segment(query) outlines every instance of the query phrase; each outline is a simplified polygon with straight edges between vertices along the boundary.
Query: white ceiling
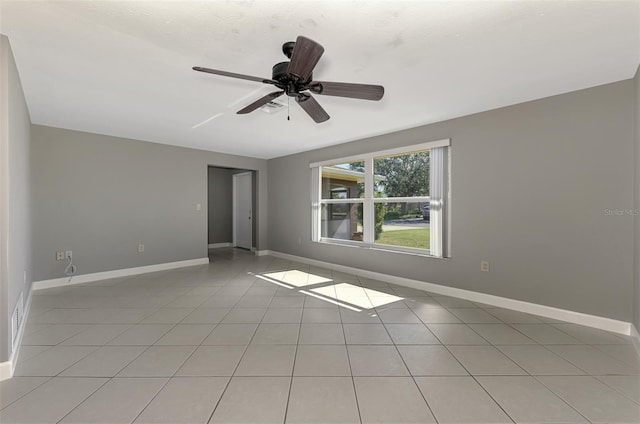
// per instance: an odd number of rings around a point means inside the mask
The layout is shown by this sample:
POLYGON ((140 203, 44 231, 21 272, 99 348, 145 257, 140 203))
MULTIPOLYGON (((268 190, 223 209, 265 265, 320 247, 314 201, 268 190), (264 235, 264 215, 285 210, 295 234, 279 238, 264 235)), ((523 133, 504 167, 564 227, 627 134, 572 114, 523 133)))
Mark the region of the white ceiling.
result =
POLYGON ((1 32, 10 38, 33 123, 262 158, 271 158, 362 138, 633 77, 640 60, 640 1, 364 1, 121 1, 1 1, 1 32), (293 102, 290 121, 286 121, 286 111, 271 115, 258 110, 246 116, 234 112, 274 89, 267 85, 195 72, 194 65, 271 78, 271 66, 286 59, 280 45, 301 35, 308 36, 324 46, 325 52, 313 75, 317 80, 379 84, 387 89, 380 103, 325 96, 315 96, 332 118, 327 122, 317 125, 293 102), (191 128, 215 115, 219 116, 200 126, 191 128))

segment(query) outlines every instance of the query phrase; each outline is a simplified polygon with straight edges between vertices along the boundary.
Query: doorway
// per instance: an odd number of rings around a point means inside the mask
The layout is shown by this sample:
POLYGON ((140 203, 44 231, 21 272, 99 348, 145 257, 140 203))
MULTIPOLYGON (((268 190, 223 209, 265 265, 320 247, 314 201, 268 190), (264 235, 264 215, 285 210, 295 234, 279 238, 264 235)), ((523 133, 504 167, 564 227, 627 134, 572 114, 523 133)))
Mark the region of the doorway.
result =
POLYGON ((252 172, 233 174, 233 214, 233 246, 251 250, 253 243, 252 234, 253 222, 252 191, 253 193, 252 172))
POLYGON ((250 175, 251 185, 245 180, 243 186, 249 186, 250 198, 243 198, 249 202, 249 207, 243 206, 242 210, 250 209, 252 219, 245 219, 251 223, 250 232, 251 238, 247 244, 246 238, 237 246, 253 251, 257 244, 257 217, 260 212, 257 205, 257 171, 246 169, 231 168, 208 165, 208 202, 207 206, 208 222, 208 246, 210 257, 213 250, 218 254, 224 254, 223 250, 233 249, 237 245, 236 240, 237 231, 235 230, 234 211, 234 175, 245 174, 250 175))

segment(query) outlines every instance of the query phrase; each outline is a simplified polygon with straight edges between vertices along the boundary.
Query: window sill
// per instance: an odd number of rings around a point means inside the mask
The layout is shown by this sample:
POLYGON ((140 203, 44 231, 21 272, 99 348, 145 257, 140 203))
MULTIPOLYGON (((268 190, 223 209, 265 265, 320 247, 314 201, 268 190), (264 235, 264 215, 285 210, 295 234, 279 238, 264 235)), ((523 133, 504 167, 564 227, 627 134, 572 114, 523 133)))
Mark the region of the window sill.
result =
POLYGON ((331 239, 321 238, 317 243, 337 246, 348 247, 378 251, 412 256, 432 258, 433 259, 448 259, 445 257, 435 256, 430 254, 428 250, 423 249, 405 248, 388 245, 368 244, 358 241, 331 239))

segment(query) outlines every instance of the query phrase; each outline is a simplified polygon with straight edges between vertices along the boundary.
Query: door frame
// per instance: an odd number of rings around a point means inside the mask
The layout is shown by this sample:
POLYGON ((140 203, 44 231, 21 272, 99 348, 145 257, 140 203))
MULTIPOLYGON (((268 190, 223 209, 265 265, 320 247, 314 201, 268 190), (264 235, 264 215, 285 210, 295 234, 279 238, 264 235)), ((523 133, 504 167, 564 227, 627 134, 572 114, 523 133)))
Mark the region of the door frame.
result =
POLYGON ((252 194, 253 190, 253 179, 251 170, 246 172, 243 172, 232 175, 232 243, 234 247, 237 247, 237 199, 238 195, 237 186, 237 179, 240 177, 250 176, 250 180, 251 192, 249 193, 251 197, 250 201, 251 207, 251 227, 249 233, 250 238, 249 249, 253 251, 253 225, 254 213, 253 198, 252 194))

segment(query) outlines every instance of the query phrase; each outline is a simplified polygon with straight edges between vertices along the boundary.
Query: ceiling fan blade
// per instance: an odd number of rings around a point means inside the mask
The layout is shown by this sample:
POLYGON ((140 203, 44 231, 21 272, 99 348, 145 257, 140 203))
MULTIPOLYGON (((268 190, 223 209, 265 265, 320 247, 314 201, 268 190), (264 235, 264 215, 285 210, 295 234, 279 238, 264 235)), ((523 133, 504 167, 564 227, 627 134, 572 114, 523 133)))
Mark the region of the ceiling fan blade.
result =
POLYGON ((237 112, 237 114, 246 114, 251 112, 268 103, 274 99, 284 94, 284 91, 279 91, 270 93, 254 102, 242 109, 237 112))
POLYGON ((378 101, 384 96, 384 87, 377 85, 358 84, 350 83, 330 82, 314 81, 309 85, 309 90, 316 94, 361 99, 378 101))
POLYGON ((310 79, 313 70, 325 50, 320 44, 308 38, 302 36, 298 36, 294 47, 288 69, 288 73, 298 78, 302 81, 306 81, 310 79))
POLYGON ((316 123, 326 122, 330 117, 326 112, 320 105, 310 94, 301 93, 295 98, 298 103, 316 123))
POLYGON ((276 81, 269 79, 230 72, 195 66, 191 69, 201 72, 209 73, 217 75, 224 76, 241 79, 269 84, 275 84, 276 81))

